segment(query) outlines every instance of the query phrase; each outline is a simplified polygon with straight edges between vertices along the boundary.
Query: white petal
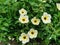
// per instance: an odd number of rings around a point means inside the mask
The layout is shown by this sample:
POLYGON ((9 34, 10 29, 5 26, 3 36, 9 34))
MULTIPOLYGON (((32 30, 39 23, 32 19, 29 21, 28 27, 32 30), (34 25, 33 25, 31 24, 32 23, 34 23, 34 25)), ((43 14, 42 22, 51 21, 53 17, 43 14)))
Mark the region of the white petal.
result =
POLYGON ((56 3, 58 10, 60 10, 60 3, 56 3))

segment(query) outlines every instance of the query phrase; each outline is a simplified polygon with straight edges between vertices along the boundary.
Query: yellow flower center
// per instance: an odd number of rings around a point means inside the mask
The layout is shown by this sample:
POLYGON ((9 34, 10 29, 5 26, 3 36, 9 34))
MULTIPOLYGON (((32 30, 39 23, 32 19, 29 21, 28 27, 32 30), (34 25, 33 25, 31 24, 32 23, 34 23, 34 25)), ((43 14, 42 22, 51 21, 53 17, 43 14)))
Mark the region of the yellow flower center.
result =
POLYGON ((47 16, 43 18, 45 19, 43 20, 47 20, 47 16))
POLYGON ((34 33, 35 32, 31 32, 32 36, 34 33))
POLYGON ((24 13, 24 11, 21 12, 24 13))
POLYGON ((36 21, 38 20, 34 20, 34 23, 38 22, 36 21))
POLYGON ((23 21, 25 21, 24 17, 22 20, 23 21))
POLYGON ((23 36, 23 39, 26 39, 26 36, 23 36))

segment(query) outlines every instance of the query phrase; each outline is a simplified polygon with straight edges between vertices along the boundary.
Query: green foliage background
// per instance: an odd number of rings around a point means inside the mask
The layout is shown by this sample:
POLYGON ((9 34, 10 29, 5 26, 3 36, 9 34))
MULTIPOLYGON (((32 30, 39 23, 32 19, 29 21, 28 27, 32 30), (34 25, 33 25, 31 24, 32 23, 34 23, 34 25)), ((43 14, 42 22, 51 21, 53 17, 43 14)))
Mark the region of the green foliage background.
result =
POLYGON ((39 31, 38 36, 37 38, 32 40, 33 41, 35 42, 32 42, 30 42, 26 45, 30 45, 28 44, 32 45, 32 44, 33 43, 33 45, 34 45, 38 45, 37 44, 39 41, 40 45, 54 45, 52 44, 56 45, 60 45, 60 11, 57 9, 56 4, 57 3, 59 3, 60 1, 60 0, 45 0, 48 2, 45 3, 40 0, 16 0, 18 1, 14 0, 0 0, 0 41, 3 41, 8 42, 9 40, 8 41, 8 36, 14 37, 15 39, 15 41, 19 42, 17 43, 21 45, 21 43, 18 39, 21 33, 23 32, 27 33, 29 30, 29 29, 33 27, 34 28, 38 30, 39 31), (52 18, 52 22, 49 24, 43 24, 42 20, 39 26, 32 25, 32 23, 30 22, 27 24, 21 24, 18 19, 19 19, 20 13, 19 15, 19 11, 22 7, 23 8, 27 10, 28 12, 29 19, 31 20, 31 18, 35 17, 36 15, 36 17, 41 19, 41 17, 43 13, 43 12, 47 12, 47 13, 51 14, 52 18), (36 44, 35 43, 36 41, 36 44))

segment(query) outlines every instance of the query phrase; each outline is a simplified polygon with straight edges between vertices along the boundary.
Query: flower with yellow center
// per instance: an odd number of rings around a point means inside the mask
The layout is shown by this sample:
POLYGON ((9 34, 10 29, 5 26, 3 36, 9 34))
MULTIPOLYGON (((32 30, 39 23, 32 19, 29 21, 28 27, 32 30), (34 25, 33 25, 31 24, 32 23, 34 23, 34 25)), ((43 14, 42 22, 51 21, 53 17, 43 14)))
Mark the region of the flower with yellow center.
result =
POLYGON ((57 9, 60 10, 60 3, 56 3, 57 9))
POLYGON ((23 32, 19 38, 20 41, 22 41, 22 44, 27 44, 25 43, 29 42, 29 38, 27 34, 24 33, 23 32))
POLYGON ((40 19, 38 19, 35 17, 31 19, 32 24, 37 25, 39 25, 40 21, 40 19))
POLYGON ((26 15, 24 16, 20 16, 19 21, 22 23, 28 23, 29 21, 28 16, 26 15))
POLYGON ((19 11, 20 15, 26 15, 27 13, 27 11, 23 8, 20 10, 19 11))
POLYGON ((29 32, 28 33, 29 37, 32 39, 37 37, 38 31, 32 28, 31 28, 29 32))
POLYGON ((51 15, 45 12, 44 12, 42 17, 41 18, 43 22, 43 23, 48 24, 46 23, 51 23, 51 15))

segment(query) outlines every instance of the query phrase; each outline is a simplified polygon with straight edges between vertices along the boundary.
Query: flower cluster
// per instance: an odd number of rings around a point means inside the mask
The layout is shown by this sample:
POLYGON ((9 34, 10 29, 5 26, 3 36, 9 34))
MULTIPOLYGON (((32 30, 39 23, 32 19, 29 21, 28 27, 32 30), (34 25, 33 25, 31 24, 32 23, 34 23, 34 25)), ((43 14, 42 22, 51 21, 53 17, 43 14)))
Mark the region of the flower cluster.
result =
POLYGON ((24 44, 28 45, 32 45, 30 44, 35 45, 50 45, 54 44, 55 45, 59 45, 60 43, 59 36, 60 38, 60 32, 59 34, 60 30, 60 0, 7 0, 9 1, 5 0, 0 0, 0 43, 3 43, 7 45, 14 45, 12 44, 16 45, 20 45, 18 44, 23 45, 21 44, 26 45, 24 44), (53 41, 55 42, 52 42, 53 41))
POLYGON ((23 44, 25 44, 30 41, 29 38, 32 39, 37 37, 38 31, 32 28, 31 28, 29 32, 27 34, 23 33, 21 35, 19 38, 20 42, 21 40, 23 44))
POLYGON ((19 21, 22 23, 28 23, 29 21, 29 19, 27 15, 27 11, 26 10, 22 8, 23 9, 19 10, 20 16, 19 21))
MULTIPOLYGON (((29 38, 32 39, 37 37, 38 31, 32 28, 31 28, 29 32, 27 34, 23 33, 21 35, 19 38, 20 42, 21 40, 23 44, 27 44, 25 43, 29 42, 29 38)), ((19 21, 24 24, 29 22, 29 18, 27 14, 27 12, 23 7, 20 11, 19 9, 20 18, 19 16, 19 21)), ((41 19, 44 24, 51 23, 51 15, 46 12, 45 11, 41 17, 41 19)), ((32 24, 35 25, 39 25, 40 21, 41 22, 39 18, 35 17, 34 16, 31 20, 32 24)))
MULTIPOLYGON (((31 40, 29 39, 33 39, 37 37, 38 33, 38 31, 33 28, 32 28, 28 31, 27 35, 26 33, 22 33, 19 37, 19 41, 22 41, 22 44, 25 44, 31 40)), ((31 19, 31 23, 34 25, 39 25, 41 21, 42 19, 42 21, 44 24, 51 23, 51 15, 46 12, 43 12, 43 15, 41 17, 41 19, 40 19, 36 17, 34 17, 31 19)), ((23 8, 19 10, 20 17, 19 18, 19 23, 20 21, 23 25, 24 24, 29 22, 29 16, 27 15, 27 11, 23 8)), ((60 3, 56 3, 57 9, 60 10, 60 3)), ((14 40, 14 38, 11 38, 9 35, 8 39, 10 40, 14 40)), ((43 1, 45 2, 46 0, 43 1)))
MULTIPOLYGON (((19 20, 21 23, 28 23, 29 22, 29 18, 27 14, 27 11, 26 10, 22 8, 23 9, 19 10, 20 15, 19 20)), ((41 17, 41 18, 43 22, 43 23, 48 24, 46 23, 51 23, 51 15, 46 12, 44 12, 42 16, 41 17)), ((41 20, 35 17, 34 16, 31 20, 32 24, 35 25, 39 25, 40 21, 41 20)))

